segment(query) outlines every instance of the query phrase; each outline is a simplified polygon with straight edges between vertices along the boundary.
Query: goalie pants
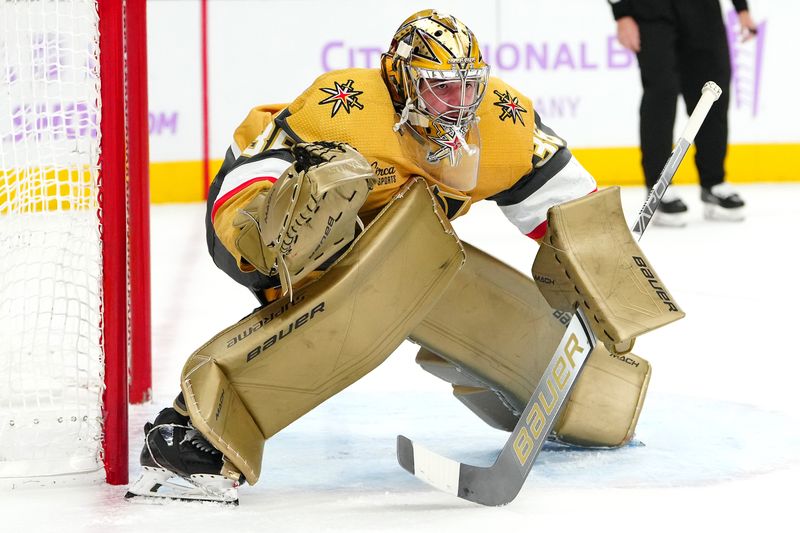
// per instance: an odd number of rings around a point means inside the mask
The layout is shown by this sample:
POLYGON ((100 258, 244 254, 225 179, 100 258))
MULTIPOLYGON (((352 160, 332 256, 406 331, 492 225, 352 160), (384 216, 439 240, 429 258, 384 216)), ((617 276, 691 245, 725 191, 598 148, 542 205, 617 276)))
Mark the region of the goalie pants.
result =
POLYGON ((648 189, 654 186, 672 150, 677 98, 682 93, 688 113, 692 111, 699 100, 703 84, 708 81, 715 81, 723 90, 722 96, 711 109, 695 140, 696 148, 695 159, 702 186, 708 188, 723 181, 728 131, 727 118, 731 72, 727 35, 718 0, 651 0, 642 2, 633 2, 634 17, 640 26, 641 50, 637 55, 640 68, 643 91, 640 110, 640 132, 643 170, 648 189))

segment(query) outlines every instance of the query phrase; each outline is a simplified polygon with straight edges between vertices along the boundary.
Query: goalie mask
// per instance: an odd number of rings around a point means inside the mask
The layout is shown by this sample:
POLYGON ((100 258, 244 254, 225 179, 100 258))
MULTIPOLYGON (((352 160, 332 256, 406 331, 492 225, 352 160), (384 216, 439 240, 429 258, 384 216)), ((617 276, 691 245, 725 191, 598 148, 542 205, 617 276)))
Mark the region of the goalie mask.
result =
POLYGON ((401 144, 408 155, 433 177, 446 185, 462 191, 470 191, 477 182, 480 142, 477 124, 477 110, 484 96, 488 80, 489 68, 484 62, 476 39, 470 30, 456 18, 430 9, 416 13, 404 21, 393 37, 389 51, 382 55, 381 70, 395 109, 400 118, 394 129, 401 135, 401 144))

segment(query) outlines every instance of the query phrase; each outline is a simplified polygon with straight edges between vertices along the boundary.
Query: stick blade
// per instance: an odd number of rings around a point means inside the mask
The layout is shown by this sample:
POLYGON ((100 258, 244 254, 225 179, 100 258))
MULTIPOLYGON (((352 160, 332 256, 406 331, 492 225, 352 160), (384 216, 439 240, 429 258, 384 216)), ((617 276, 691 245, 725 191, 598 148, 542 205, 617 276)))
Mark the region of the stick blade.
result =
POLYGON ((442 491, 482 505, 495 506, 508 504, 517 496, 525 479, 513 464, 496 464, 491 468, 473 466, 456 461, 440 455, 414 442, 402 435, 397 436, 397 462, 407 471, 426 483, 442 491))
POLYGON ((401 435, 397 437, 397 453, 398 461, 403 468, 428 484, 444 492, 454 495, 458 495, 459 489, 461 463, 437 454, 401 435))
POLYGON ((508 504, 515 499, 524 484, 526 478, 515 465, 505 462, 500 461, 491 467, 478 467, 466 464, 461 464, 461 470, 460 481, 457 495, 461 498, 487 506, 500 506, 508 504))

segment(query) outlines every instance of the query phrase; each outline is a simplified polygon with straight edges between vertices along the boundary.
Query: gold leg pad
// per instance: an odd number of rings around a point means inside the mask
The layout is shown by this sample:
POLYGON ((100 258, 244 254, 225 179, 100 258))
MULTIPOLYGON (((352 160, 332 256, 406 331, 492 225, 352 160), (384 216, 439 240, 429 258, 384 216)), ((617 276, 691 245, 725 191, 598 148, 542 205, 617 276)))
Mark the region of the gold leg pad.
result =
POLYGON ((591 354, 554 429, 555 435, 559 440, 572 444, 584 446, 615 447, 622 446, 631 440, 643 405, 651 374, 650 364, 644 359, 633 354, 613 355, 601 344, 591 354))
POLYGON ((468 243, 463 243, 467 258, 464 265, 433 309, 413 331, 410 337, 414 342, 452 363, 463 372, 498 390, 507 398, 516 412, 522 412, 540 377, 548 365, 564 331, 566 322, 560 319, 565 315, 550 308, 533 280, 468 243))

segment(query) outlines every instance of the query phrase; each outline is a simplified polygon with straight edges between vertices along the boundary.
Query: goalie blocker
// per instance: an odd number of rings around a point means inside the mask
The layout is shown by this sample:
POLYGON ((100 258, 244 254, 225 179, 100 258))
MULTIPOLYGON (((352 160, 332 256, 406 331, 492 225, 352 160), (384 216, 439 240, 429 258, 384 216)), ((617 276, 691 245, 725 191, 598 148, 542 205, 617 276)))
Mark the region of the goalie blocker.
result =
POLYGON ((637 336, 685 317, 627 228, 621 207, 619 187, 611 187, 579 199, 552 207, 548 212, 548 228, 532 268, 532 275, 550 306, 563 311, 572 312, 579 306, 584 311, 597 338, 602 341, 610 352, 620 354, 629 352, 637 336))

